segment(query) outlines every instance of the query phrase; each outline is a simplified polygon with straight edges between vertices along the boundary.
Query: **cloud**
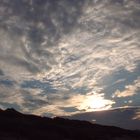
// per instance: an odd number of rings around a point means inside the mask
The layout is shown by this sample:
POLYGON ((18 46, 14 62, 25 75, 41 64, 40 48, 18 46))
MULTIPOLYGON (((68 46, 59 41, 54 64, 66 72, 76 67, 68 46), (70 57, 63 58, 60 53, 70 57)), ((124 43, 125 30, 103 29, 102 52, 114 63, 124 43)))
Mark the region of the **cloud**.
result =
POLYGON ((75 107, 60 107, 60 109, 64 110, 66 112, 73 112, 80 111, 75 107))
POLYGON ((0 80, 0 84, 8 86, 13 86, 14 82, 7 79, 5 80, 0 80))
POLYGON ((118 107, 117 100, 111 96, 119 89, 120 93, 116 93, 115 97, 119 96, 123 101, 123 97, 135 95, 136 92, 139 86, 137 81, 139 74, 139 65, 140 55, 139 51, 140 41, 139 25, 140 27, 139 14, 139 2, 130 0, 120 1, 109 0, 103 1, 95 0, 97 1, 86 1, 82 0, 78 1, 74 0, 70 1, 56 0, 53 1, 49 0, 44 1, 40 0, 34 1, 20 0, 13 0, 12 4, 9 0, 1 0, 0 5, 0 69, 1 91, 0 100, 2 105, 9 106, 12 104, 23 111, 41 114, 49 113, 59 115, 78 112, 85 110, 91 110, 95 109, 88 106, 87 99, 90 102, 96 98, 103 101, 103 107, 108 108, 117 105, 118 107), (9 81, 14 81, 14 85, 7 87, 9 81), (89 93, 99 93, 95 95, 89 95, 89 93), (74 109, 73 112, 68 112, 69 109, 74 109), (4 82, 2 77, 8 78, 4 82), (5 105, 7 101, 9 104, 5 105))
POLYGON ((0 76, 3 76, 4 74, 4 73, 1 69, 0 71, 0 76))
POLYGON ((3 68, 5 72, 14 77, 18 78, 13 71, 17 71, 18 75, 23 75, 23 73, 26 75, 33 75, 40 72, 45 71, 49 71, 52 67, 52 66, 57 64, 55 58, 60 51, 55 47, 58 43, 58 41, 62 35, 70 32, 76 26, 77 22, 76 22, 82 12, 82 5, 84 5, 84 1, 77 2, 73 2, 65 1, 67 2, 59 1, 53 1, 47 0, 43 2, 39 0, 40 1, 26 1, 22 0, 20 1, 14 0, 11 5, 10 1, 4 1, 2 0, 0 8, 1 12, 1 19, 0 30, 1 42, 0 44, 1 48, 0 59, 1 57, 0 65, 4 66, 3 68))
POLYGON ((48 81, 45 82, 37 80, 31 80, 29 81, 23 81, 23 83, 21 83, 21 88, 28 89, 28 88, 31 89, 39 89, 43 90, 48 93, 56 93, 57 92, 57 88, 56 90, 55 88, 51 83, 51 81, 46 82, 48 81))
MULTIPOLYGON (((94 111, 101 110, 105 110, 111 108, 112 106, 115 102, 112 100, 106 99, 104 98, 104 94, 85 94, 87 95, 76 94, 76 96, 73 92, 73 95, 68 96, 70 97, 65 98, 61 95, 57 97, 57 96, 54 95, 50 101, 50 104, 41 107, 32 111, 32 113, 37 114, 42 114, 43 116, 44 112, 47 112, 53 114, 55 114, 51 116, 57 115, 55 116, 60 116, 74 114, 82 112, 94 111)), ((48 95, 48 102, 49 100, 51 95, 48 95)))
POLYGON ((17 88, 13 86, 0 85, 0 93, 1 97, 0 95, 0 100, 2 107, 2 108, 9 107, 13 107, 18 110, 19 110, 19 107, 21 110, 21 104, 22 104, 24 100, 23 101, 23 96, 21 94, 20 89, 17 88), (3 104, 7 104, 6 106, 3 104))
POLYGON ((106 93, 106 97, 108 97, 114 95, 114 94, 117 90, 122 91, 126 90, 125 89, 125 86, 129 85, 133 85, 135 80, 140 79, 138 78, 139 76, 139 67, 140 69, 139 64, 133 71, 129 71, 124 69, 122 69, 115 71, 110 74, 108 74, 101 79, 100 78, 99 85, 100 85, 104 87, 103 90, 104 93, 106 93))
POLYGON ((140 109, 137 109, 135 113, 135 116, 131 119, 136 120, 140 120, 140 109))
POLYGON ((0 93, 1 97, 0 98, 0 102, 1 108, 5 109, 6 108, 10 108, 12 107, 18 110, 19 111, 21 111, 25 113, 31 113, 38 109, 39 108, 49 105, 49 102, 47 98, 47 95, 43 95, 42 92, 42 90, 38 89, 20 89, 20 88, 16 86, 17 87, 13 86, 12 87, 10 86, 0 85, 0 93))
POLYGON ((133 96, 138 93, 138 92, 140 89, 140 80, 138 79, 139 80, 135 80, 133 85, 129 85, 125 86, 125 90, 124 91, 120 91, 118 90, 114 93, 113 97, 118 97, 119 98, 124 97, 133 96))

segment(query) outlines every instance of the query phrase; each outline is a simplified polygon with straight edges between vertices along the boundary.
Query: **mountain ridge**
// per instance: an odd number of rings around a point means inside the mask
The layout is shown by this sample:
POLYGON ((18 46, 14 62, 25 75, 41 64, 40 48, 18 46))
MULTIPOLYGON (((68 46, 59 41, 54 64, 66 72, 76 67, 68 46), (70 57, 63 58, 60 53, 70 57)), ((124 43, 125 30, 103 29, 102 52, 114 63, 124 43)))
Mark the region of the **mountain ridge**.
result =
POLYGON ((27 114, 23 114, 13 109, 8 109, 4 110, 0 110, 0 139, 3 140, 46 140, 44 139, 51 140, 59 140, 57 139, 64 140, 103 140, 101 139, 108 140, 136 140, 140 139, 140 131, 136 131, 128 130, 113 126, 106 126, 95 124, 93 124, 87 121, 75 120, 71 120, 58 117, 52 118, 44 117, 33 115, 27 114))

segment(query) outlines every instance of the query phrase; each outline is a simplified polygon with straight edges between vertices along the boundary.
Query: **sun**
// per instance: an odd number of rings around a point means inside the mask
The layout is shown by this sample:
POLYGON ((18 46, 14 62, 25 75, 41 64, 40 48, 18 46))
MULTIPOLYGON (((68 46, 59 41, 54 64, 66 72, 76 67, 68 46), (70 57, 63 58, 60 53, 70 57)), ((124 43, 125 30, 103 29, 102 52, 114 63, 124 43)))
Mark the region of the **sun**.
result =
POLYGON ((104 94, 91 94, 93 95, 88 95, 81 105, 81 108, 86 110, 87 111, 97 111, 104 110, 108 109, 112 107, 112 104, 114 104, 114 101, 110 100, 104 98, 104 94))
POLYGON ((106 100, 104 100, 100 97, 95 98, 97 99, 92 98, 88 99, 88 103, 86 104, 88 104, 90 108, 95 109, 100 109, 106 106, 106 100))

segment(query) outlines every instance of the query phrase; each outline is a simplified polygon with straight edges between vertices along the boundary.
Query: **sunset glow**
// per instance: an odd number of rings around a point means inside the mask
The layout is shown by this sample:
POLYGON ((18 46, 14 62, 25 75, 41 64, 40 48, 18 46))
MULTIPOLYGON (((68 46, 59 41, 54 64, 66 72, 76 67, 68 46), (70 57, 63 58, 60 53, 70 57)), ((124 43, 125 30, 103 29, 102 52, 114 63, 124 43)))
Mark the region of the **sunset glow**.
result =
POLYGON ((110 100, 104 98, 104 94, 95 94, 91 95, 88 95, 86 99, 84 101, 81 106, 81 108, 86 109, 86 111, 97 111, 104 110, 108 109, 112 107, 112 104, 114 104, 114 102, 110 100))
POLYGON ((0 108, 4 109, 8 108, 12 108, 25 113, 31 113, 39 115, 54 116, 61 115, 61 116, 92 111, 97 111, 123 107, 140 106, 140 4, 139 0, 12 0, 0 0, 0 108))

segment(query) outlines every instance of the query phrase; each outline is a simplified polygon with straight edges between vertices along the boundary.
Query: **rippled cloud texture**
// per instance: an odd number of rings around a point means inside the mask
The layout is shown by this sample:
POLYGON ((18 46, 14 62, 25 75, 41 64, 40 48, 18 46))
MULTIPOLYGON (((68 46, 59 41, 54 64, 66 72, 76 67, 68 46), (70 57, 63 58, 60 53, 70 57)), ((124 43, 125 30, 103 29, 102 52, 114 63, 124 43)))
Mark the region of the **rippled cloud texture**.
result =
POLYGON ((82 112, 113 108, 128 106, 140 106, 140 20, 140 0, 11 0, 1 0, 0 3, 0 107, 2 108, 13 107, 20 111, 37 114, 50 116, 59 115, 65 115, 82 112))

